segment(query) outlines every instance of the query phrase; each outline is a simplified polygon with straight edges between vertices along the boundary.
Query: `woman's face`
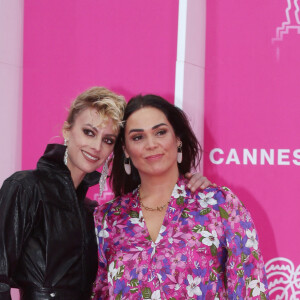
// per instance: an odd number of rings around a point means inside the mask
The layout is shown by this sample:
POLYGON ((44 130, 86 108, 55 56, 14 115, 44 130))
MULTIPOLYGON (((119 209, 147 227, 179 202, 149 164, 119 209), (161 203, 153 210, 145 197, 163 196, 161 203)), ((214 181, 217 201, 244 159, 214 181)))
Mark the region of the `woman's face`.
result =
POLYGON ((85 175, 96 170, 101 166, 112 151, 115 143, 118 132, 113 129, 113 122, 111 117, 104 121, 101 119, 95 108, 87 108, 78 114, 71 129, 64 129, 63 134, 65 139, 67 139, 68 153, 68 167, 71 173, 73 180, 82 180, 85 175))
POLYGON ((160 176, 170 174, 167 172, 178 172, 177 161, 177 151, 180 141, 175 135, 174 130, 163 112, 158 109, 151 107, 145 107, 133 113, 126 122, 125 135, 125 155, 130 157, 134 165, 137 169, 141 177, 144 175, 160 176))

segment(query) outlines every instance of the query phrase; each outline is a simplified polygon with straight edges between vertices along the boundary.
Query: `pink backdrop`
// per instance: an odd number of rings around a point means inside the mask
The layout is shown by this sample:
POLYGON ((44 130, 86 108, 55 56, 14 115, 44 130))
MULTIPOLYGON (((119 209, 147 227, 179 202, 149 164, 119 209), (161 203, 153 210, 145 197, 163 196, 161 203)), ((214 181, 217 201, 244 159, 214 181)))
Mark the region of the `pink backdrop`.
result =
POLYGON ((219 183, 230 186, 252 213, 258 230, 265 262, 269 261, 267 267, 271 288, 275 283, 274 278, 283 280, 284 284, 276 284, 272 291, 271 299, 275 299, 275 295, 282 295, 281 287, 286 287, 285 298, 279 299, 296 299, 296 291, 300 294, 300 241, 299 236, 300 220, 299 216, 300 200, 300 138, 299 129, 300 103, 299 99, 300 91, 300 29, 298 0, 259 0, 243 1, 229 0, 225 1, 209 0, 207 4, 206 80, 205 111, 205 139, 204 172, 219 183), (261 163, 261 157, 265 157, 264 150, 271 156, 270 163, 264 159, 261 163), (252 163, 247 157, 248 150, 253 157, 257 151, 257 158, 252 157, 252 163), (273 269, 276 265, 278 269, 277 276, 273 269), (288 266, 285 270, 278 265, 288 266))
MULTIPOLYGON (((298 14, 298 0, 251 0, 246 1, 226 0, 208 0, 207 5, 207 37, 206 46, 204 172, 210 178, 220 184, 228 185, 246 205, 252 214, 258 229, 263 253, 272 285, 275 277, 272 269, 278 265, 277 275, 286 281, 279 286, 286 287, 286 300, 300 290, 297 280, 300 276, 299 233, 300 220, 298 216, 300 187, 299 183, 300 147, 299 125, 300 25, 298 14), (274 151, 274 157, 261 163, 261 154, 265 150, 270 156, 274 151), (246 157, 250 152, 252 161, 246 157), (287 267, 282 269, 284 263, 287 267)), ((66 113, 66 108, 74 97, 86 88, 96 85, 103 85, 129 98, 137 93, 158 93, 173 102, 174 92, 177 31, 178 0, 125 1, 117 0, 90 0, 86 1, 72 0, 25 0, 24 37, 23 169, 33 168, 48 142, 57 142, 66 113)), ((89 196, 95 197, 93 190, 89 196)), ((271 299, 276 299, 273 292, 271 299)))
MULTIPOLYGON (((43 152, 46 144, 50 142, 62 142, 56 136, 60 135, 62 125, 67 113, 66 109, 77 94, 90 87, 95 85, 108 87, 118 93, 125 95, 127 99, 138 93, 158 93, 172 101, 174 97, 174 86, 177 37, 178 0, 154 0, 148 1, 132 0, 128 1, 110 0, 90 0, 86 1, 72 0, 31 0, 25 2, 24 33, 24 88, 23 133, 23 150, 22 165, 23 169, 34 168, 37 160, 43 152)), ((89 192, 89 196, 93 197, 93 192, 89 192)))

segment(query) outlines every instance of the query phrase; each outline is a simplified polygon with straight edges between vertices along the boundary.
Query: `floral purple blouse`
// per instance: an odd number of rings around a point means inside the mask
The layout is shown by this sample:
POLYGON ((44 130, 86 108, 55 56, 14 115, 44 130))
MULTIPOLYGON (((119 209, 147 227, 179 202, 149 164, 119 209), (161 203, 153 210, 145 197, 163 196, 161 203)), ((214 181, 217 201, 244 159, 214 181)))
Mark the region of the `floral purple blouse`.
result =
POLYGON ((250 214, 234 194, 227 188, 208 188, 192 194, 187 188, 185 179, 180 177, 172 193, 171 200, 158 236, 155 242, 150 239, 137 195, 137 190, 98 207, 94 214, 99 250, 99 264, 97 277, 94 287, 94 299, 183 299, 269 299, 267 291, 267 281, 262 257, 258 244, 258 238, 250 214))

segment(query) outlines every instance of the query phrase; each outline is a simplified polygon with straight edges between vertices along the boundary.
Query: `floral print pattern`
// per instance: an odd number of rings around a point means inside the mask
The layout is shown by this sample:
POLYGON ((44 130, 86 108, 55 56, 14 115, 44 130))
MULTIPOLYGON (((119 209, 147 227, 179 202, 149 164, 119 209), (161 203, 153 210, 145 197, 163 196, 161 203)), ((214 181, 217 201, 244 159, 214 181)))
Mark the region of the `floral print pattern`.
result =
POLYGON ((267 288, 267 281, 263 261, 259 247, 257 235, 250 214, 234 194, 227 188, 219 188, 211 187, 192 194, 186 187, 186 180, 180 177, 172 193, 171 200, 158 236, 155 242, 150 238, 137 195, 137 190, 124 196, 120 197, 97 208, 94 215, 99 248, 99 264, 97 277, 94 287, 94 298, 99 300, 108 299, 169 299, 269 299, 267 288))

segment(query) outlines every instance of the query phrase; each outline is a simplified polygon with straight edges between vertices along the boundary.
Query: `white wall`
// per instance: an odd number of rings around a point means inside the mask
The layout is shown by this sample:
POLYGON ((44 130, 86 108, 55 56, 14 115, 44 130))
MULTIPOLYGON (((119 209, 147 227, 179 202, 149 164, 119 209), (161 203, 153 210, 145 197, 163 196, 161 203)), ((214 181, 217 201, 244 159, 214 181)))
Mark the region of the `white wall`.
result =
MULTIPOLYGON (((0 147, 1 151, 0 160, 0 185, 2 185, 3 180, 11 174, 21 168, 21 150, 22 118, 22 85, 23 63, 23 17, 24 7, 23 0, 0 0, 0 132, 0 147)), ((12 299, 19 299, 17 290, 12 290, 12 299)))
POLYGON ((202 147, 203 147, 204 123, 204 83, 205 61, 205 43, 206 21, 206 0, 180 0, 179 5, 178 35, 177 48, 176 74, 175 87, 175 105, 183 109, 188 116, 194 131, 202 147))
POLYGON ((21 168, 21 152, 22 98, 23 48, 23 10, 24 12, 23 0, 0 0, 0 127, 1 133, 0 146, 1 150, 0 161, 0 184, 2 185, 3 180, 12 173, 21 168))

